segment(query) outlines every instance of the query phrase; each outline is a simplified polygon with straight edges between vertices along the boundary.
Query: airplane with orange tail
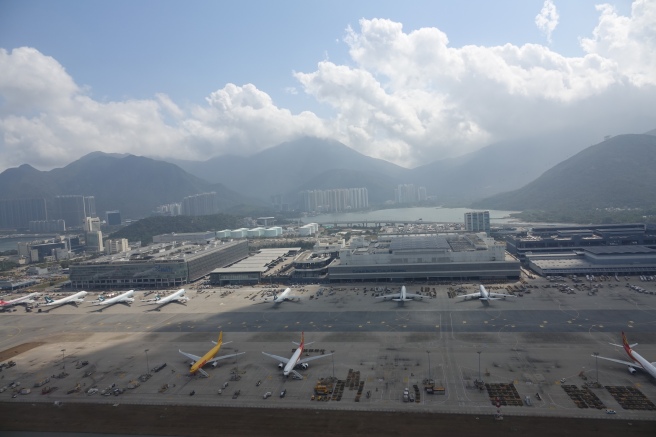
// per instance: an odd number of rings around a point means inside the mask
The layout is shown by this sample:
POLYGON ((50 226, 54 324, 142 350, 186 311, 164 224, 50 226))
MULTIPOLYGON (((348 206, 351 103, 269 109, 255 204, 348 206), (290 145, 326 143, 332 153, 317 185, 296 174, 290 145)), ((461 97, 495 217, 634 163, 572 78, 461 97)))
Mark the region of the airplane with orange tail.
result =
POLYGON ((598 358, 618 363, 627 365, 630 373, 632 374, 636 373, 636 369, 640 369, 646 372, 654 378, 656 378, 656 362, 651 363, 644 358, 632 349, 637 343, 633 344, 629 344, 627 340, 624 332, 622 332, 622 336, 623 344, 621 345, 610 343, 612 345, 618 347, 622 347, 631 360, 631 362, 622 360, 598 356, 598 358))
POLYGON ((236 356, 245 353, 245 352, 238 353, 220 356, 221 357, 214 357, 219 351, 222 345, 230 342, 223 343, 222 338, 222 331, 221 331, 217 342, 211 341, 216 345, 205 354, 205 355, 201 357, 179 350, 180 353, 192 360, 190 370, 190 374, 192 375, 199 372, 206 377, 210 375, 201 368, 207 364, 209 364, 214 368, 218 365, 218 361, 236 356))
POLYGON ((280 362, 278 367, 283 370, 283 375, 287 377, 291 374, 296 379, 303 379, 302 375, 295 370, 294 369, 298 366, 306 370, 309 366, 307 363, 314 360, 332 355, 332 353, 301 359, 302 354, 305 346, 312 344, 312 343, 304 343, 304 334, 302 331, 301 338, 301 343, 291 342, 299 346, 294 352, 291 358, 286 358, 272 354, 262 352, 263 354, 275 359, 280 362))

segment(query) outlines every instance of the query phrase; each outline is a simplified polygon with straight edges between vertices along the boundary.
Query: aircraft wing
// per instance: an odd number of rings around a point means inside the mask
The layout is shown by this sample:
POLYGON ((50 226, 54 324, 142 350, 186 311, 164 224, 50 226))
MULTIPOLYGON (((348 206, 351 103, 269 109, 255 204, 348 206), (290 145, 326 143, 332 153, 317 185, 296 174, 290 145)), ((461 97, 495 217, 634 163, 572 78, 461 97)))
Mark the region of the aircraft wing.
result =
POLYGON ((409 298, 413 299, 417 298, 419 299, 423 299, 424 296, 418 295, 419 294, 406 293, 406 297, 409 298))
POLYGON ((398 299, 401 297, 401 293, 394 293, 396 294, 391 294, 375 297, 378 299, 398 299))
POLYGON ((246 352, 241 352, 239 353, 231 354, 227 355, 223 355, 218 357, 216 357, 208 361, 208 363, 212 363, 221 360, 237 356, 245 353, 246 352))
POLYGON ((302 364, 307 362, 332 355, 332 353, 328 354, 305 358, 298 361, 298 364, 302 364))
POLYGON ((515 297, 514 295, 506 294, 501 293, 489 292, 489 296, 496 297, 515 297))
POLYGON ((636 368, 638 368, 642 369, 642 366, 637 362, 630 362, 622 360, 598 356, 597 358, 606 360, 622 364, 636 368))
POLYGON ((195 362, 199 361, 202 357, 187 353, 180 350, 178 351, 183 355, 187 357, 195 362))
POLYGON ((289 358, 287 358, 264 352, 262 352, 263 354, 275 359, 279 361, 280 362, 287 364, 289 362, 289 358))

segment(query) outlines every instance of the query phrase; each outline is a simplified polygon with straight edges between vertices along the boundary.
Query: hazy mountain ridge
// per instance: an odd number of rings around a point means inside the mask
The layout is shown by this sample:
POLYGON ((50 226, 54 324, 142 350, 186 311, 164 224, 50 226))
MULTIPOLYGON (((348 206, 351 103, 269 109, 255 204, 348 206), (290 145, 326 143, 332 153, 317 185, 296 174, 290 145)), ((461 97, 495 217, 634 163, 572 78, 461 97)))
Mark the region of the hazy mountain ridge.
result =
POLYGON ((45 197, 50 207, 55 195, 77 194, 95 196, 97 213, 101 216, 108 210, 120 210, 124 217, 147 217, 156 206, 167 203, 180 202, 183 197, 203 192, 216 191, 223 207, 234 206, 243 200, 243 196, 232 192, 219 184, 211 184, 185 172, 175 165, 165 162, 132 155, 118 157, 95 151, 64 167, 43 172, 26 165, 0 173, 0 184, 5 198, 45 197))
POLYGON ((473 207, 496 209, 525 210, 529 209, 542 210, 601 208, 644 208, 656 205, 656 170, 656 136, 648 134, 628 134, 615 136, 582 151, 571 158, 557 165, 532 182, 517 190, 500 194, 474 203, 473 207))
POLYGON ((302 138, 269 148, 249 157, 231 155, 212 158, 206 161, 183 161, 166 159, 189 172, 212 182, 219 182, 236 191, 267 200, 274 194, 284 194, 287 202, 294 203, 300 190, 358 187, 368 187, 371 205, 393 200, 395 187, 400 184, 413 184, 426 187, 428 193, 436 202, 454 206, 467 206, 473 201, 518 188, 528 183, 548 169, 586 147, 587 136, 574 131, 564 131, 551 134, 493 144, 466 155, 440 160, 411 169, 404 168, 392 163, 364 155, 337 141, 314 138, 302 138), (346 170, 350 171, 348 187, 339 175, 346 170))
MULTIPOLYGON (((287 203, 295 204, 301 190, 367 187, 371 206, 393 199, 396 185, 409 183, 426 187, 428 194, 438 202, 451 206, 471 206, 481 208, 514 210, 564 208, 633 207, 656 204, 652 187, 656 185, 656 139, 655 130, 641 135, 619 135, 577 153, 583 146, 571 147, 573 138, 548 148, 527 147, 528 140, 498 143, 461 157, 442 160, 412 169, 407 169, 385 161, 365 156, 336 141, 307 138, 280 144, 250 157, 224 156, 202 162, 175 161, 187 171, 172 163, 138 156, 93 152, 62 168, 44 172, 25 165, 0 173, 0 183, 3 198, 45 197, 51 202, 55 195, 65 194, 95 195, 98 215, 113 209, 121 210, 125 217, 145 217, 158 205, 181 201, 184 196, 211 191, 218 192, 222 212, 240 205, 245 209, 266 207, 272 194, 283 194, 287 203), (547 169, 543 167, 567 154, 574 155, 547 169), (218 180, 228 181, 230 185, 210 182, 218 180), (207 182, 200 174, 213 178, 207 182)), ((558 135, 542 139, 547 143, 558 140, 558 135)))

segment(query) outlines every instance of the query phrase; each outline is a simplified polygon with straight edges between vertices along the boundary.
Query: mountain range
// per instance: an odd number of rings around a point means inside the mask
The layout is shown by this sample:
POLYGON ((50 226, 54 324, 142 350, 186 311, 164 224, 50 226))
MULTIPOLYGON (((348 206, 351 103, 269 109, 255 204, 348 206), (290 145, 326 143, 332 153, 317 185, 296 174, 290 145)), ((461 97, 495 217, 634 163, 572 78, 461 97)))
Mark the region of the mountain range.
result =
POLYGON ((309 138, 284 143, 248 157, 230 155, 212 158, 205 161, 163 160, 138 156, 93 152, 62 168, 42 172, 26 164, 0 173, 1 198, 45 197, 50 204, 54 196, 64 194, 95 195, 97 212, 101 217, 105 211, 119 209, 125 218, 147 217, 156 206, 181 201, 184 196, 211 191, 217 192, 222 212, 243 204, 262 208, 270 204, 271 195, 280 195, 293 206, 301 190, 367 187, 371 206, 393 200, 395 186, 402 184, 424 186, 434 202, 448 206, 470 206, 481 208, 512 210, 562 208, 634 207, 656 204, 656 194, 650 187, 656 186, 656 130, 640 135, 619 135, 589 147, 576 142, 576 135, 561 134, 494 144, 465 156, 437 161, 412 169, 407 169, 386 161, 365 156, 337 141, 309 138))

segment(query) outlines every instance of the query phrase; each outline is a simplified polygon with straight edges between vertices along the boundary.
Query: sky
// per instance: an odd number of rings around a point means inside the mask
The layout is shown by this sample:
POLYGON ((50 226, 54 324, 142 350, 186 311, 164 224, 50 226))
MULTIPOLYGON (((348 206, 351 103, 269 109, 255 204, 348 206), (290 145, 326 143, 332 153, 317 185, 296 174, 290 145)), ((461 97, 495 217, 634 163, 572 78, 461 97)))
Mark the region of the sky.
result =
POLYGON ((529 150, 532 137, 575 128, 600 141, 606 135, 641 133, 656 128, 656 1, 648 0, 589 1, 583 0, 346 1, 198 1, 0 0, 0 171, 27 163, 42 171, 63 166, 93 151, 198 160, 229 154, 250 155, 284 142, 308 136, 336 139, 361 153, 411 168, 440 159, 461 156, 494 143, 524 139, 529 150))

